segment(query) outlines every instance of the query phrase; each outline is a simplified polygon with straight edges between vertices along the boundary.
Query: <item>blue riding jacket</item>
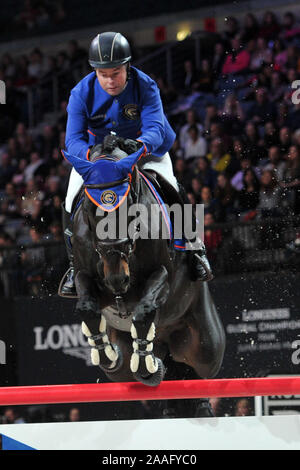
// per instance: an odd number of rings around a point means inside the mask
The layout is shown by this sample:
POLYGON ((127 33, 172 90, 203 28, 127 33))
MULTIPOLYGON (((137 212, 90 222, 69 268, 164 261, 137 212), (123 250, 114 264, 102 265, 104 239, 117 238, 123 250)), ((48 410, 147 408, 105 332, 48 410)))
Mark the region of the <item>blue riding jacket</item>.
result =
POLYGON ((175 134, 168 121, 163 111, 159 90, 155 82, 147 75, 134 67, 130 67, 130 77, 124 90, 118 96, 112 96, 102 89, 94 71, 85 77, 72 89, 67 109, 68 115, 65 144, 67 152, 73 155, 85 159, 90 146, 101 143, 106 135, 113 131, 121 137, 141 140, 146 146, 148 152, 158 157, 163 156, 172 146, 175 139, 175 134))

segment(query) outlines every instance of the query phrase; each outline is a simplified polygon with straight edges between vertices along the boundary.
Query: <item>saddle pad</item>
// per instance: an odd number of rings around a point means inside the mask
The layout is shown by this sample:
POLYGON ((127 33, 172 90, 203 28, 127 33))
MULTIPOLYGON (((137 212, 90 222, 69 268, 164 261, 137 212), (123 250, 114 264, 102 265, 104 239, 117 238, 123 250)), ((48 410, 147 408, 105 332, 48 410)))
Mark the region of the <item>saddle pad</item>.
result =
POLYGON ((154 186, 150 181, 143 173, 138 170, 139 173, 147 185, 157 201, 162 213, 164 221, 165 221, 169 235, 169 239, 172 240, 173 238, 173 234, 171 222, 168 212, 166 208, 165 204, 160 195, 154 186))
POLYGON ((173 230, 171 222, 170 217, 165 204, 161 196, 155 187, 149 179, 140 171, 139 172, 140 176, 142 177, 148 186, 152 193, 156 199, 159 205, 164 219, 169 233, 169 239, 173 241, 173 246, 175 250, 180 251, 186 251, 186 246, 185 239, 173 239, 173 230))

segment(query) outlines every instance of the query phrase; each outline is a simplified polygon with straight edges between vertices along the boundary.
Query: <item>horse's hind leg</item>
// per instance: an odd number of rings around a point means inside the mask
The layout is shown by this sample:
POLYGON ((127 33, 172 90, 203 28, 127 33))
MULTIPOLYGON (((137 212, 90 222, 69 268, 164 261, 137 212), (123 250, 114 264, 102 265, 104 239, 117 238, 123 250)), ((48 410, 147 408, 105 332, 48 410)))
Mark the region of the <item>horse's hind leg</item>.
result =
POLYGON ((186 325, 180 329, 172 332, 168 339, 169 350, 172 356, 175 361, 182 362, 192 367, 200 378, 212 378, 217 374, 221 366, 224 354, 225 346, 225 335, 223 327, 210 294, 207 283, 199 283, 200 292, 198 301, 192 308, 186 318, 186 325))

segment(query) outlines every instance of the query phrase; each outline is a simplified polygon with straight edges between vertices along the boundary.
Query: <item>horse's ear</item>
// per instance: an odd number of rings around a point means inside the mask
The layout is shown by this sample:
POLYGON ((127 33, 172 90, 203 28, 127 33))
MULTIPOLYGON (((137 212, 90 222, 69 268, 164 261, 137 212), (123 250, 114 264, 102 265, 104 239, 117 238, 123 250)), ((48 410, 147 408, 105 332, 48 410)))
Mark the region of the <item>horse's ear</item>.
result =
POLYGON ((69 154, 69 153, 64 150, 61 150, 62 154, 65 159, 74 166, 75 170, 84 178, 92 167, 93 163, 86 159, 86 160, 80 158, 69 154))
POLYGON ((138 161, 141 157, 145 155, 145 150, 144 145, 143 147, 138 150, 138 151, 131 154, 116 162, 115 162, 119 170, 126 175, 131 172, 133 167, 138 161))

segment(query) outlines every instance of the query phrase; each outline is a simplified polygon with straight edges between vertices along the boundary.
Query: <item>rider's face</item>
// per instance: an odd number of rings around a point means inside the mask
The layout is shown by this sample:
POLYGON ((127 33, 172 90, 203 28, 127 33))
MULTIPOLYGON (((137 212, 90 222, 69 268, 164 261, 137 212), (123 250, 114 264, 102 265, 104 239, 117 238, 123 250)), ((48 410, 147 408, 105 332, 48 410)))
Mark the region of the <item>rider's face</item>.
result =
POLYGON ((96 74, 101 87, 110 95, 113 96, 119 95, 123 90, 126 84, 127 78, 127 70, 126 65, 124 65, 114 68, 110 68, 96 69, 96 74))

